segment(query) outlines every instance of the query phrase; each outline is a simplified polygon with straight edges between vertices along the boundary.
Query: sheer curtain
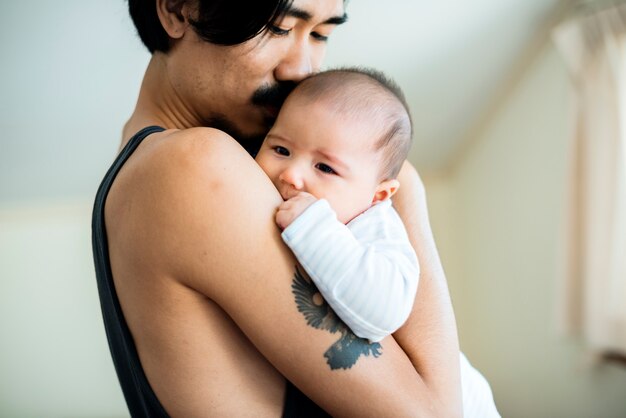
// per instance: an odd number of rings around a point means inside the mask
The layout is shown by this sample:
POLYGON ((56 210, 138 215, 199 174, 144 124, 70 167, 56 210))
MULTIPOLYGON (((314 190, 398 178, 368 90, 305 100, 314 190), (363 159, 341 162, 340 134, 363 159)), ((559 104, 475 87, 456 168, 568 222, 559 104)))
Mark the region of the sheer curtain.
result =
POLYGON ((601 354, 609 353, 626 355, 626 5, 622 4, 565 22, 555 29, 553 38, 568 67, 574 91, 573 122, 568 185, 568 200, 564 217, 564 252, 558 305, 560 324, 565 332, 582 337, 591 351, 601 354))

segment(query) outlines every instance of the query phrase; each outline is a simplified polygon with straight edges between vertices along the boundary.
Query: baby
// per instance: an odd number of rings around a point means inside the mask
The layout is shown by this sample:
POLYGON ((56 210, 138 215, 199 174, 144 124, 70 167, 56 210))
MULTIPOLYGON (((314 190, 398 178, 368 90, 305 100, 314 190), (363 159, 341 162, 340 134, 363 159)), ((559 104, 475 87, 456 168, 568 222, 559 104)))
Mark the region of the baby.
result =
MULTIPOLYGON (((411 312, 419 279, 418 261, 399 216, 392 207, 390 198, 400 186, 396 177, 407 156, 411 143, 412 127, 407 105, 400 89, 382 74, 373 70, 345 69, 320 73, 302 81, 288 97, 256 157, 258 163, 272 181, 285 201, 278 208, 275 221, 283 231, 282 236, 327 302, 355 335, 376 342, 391 334, 405 322, 411 312)), ((482 375, 460 354, 464 417, 499 418, 489 385, 482 375)))
POLYGON ((408 153, 411 142, 411 122, 402 94, 398 88, 377 71, 336 70, 319 74, 302 81, 286 100, 273 127, 268 134, 256 158, 258 163, 271 179, 285 201, 278 209, 275 220, 283 231, 282 236, 325 299, 335 312, 357 336, 375 342, 394 332, 406 321, 412 309, 419 278, 418 261, 399 216, 391 206, 390 198, 400 186, 396 177, 408 153))

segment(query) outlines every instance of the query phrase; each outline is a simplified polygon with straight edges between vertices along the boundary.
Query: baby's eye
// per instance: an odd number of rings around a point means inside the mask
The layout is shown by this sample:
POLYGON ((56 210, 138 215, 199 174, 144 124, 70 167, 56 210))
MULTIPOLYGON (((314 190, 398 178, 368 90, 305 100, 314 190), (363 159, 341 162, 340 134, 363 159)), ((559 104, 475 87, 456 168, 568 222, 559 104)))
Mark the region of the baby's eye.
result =
POLYGON ((317 163, 315 167, 319 170, 325 173, 330 174, 337 174, 334 169, 327 165, 323 163, 317 163))
POLYGON ((289 150, 284 147, 280 146, 275 146, 274 149, 275 152, 280 155, 284 156, 288 156, 290 155, 289 150))

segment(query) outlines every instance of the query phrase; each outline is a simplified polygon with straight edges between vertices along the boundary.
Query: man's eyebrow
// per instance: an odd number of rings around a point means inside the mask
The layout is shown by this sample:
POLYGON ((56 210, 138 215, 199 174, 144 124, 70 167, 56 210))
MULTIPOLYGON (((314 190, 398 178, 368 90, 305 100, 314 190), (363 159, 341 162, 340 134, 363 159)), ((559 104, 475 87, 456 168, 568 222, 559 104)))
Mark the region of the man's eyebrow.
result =
MULTIPOLYGON (((307 11, 297 7, 291 5, 285 12, 286 16, 294 17, 306 21, 312 20, 312 14, 307 11)), ((329 18, 322 22, 322 24, 327 24, 338 25, 342 24, 346 22, 348 18, 346 12, 341 16, 334 16, 329 18)))
POLYGON ((347 22, 348 18, 347 14, 345 13, 341 16, 335 16, 328 19, 323 22, 323 24, 341 25, 342 24, 346 22, 347 22))

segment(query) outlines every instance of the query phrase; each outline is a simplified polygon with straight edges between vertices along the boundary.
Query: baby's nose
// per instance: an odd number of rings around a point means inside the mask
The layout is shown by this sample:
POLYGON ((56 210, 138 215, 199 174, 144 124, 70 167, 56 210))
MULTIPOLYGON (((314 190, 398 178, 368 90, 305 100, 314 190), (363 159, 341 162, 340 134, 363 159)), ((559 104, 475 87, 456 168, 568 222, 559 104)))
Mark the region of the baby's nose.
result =
POLYGON ((289 185, 298 190, 301 190, 304 186, 304 181, 303 177, 299 171, 293 167, 289 167, 281 172, 279 176, 280 181, 289 185))

